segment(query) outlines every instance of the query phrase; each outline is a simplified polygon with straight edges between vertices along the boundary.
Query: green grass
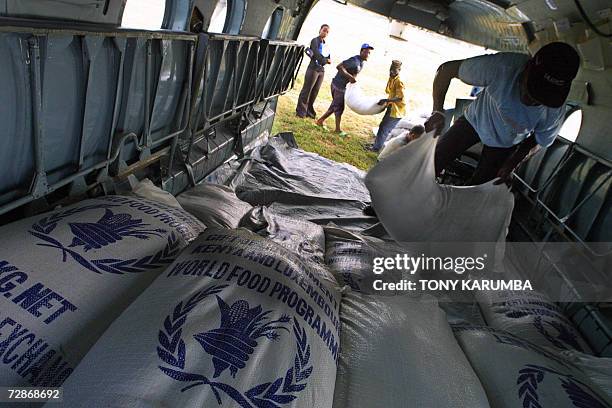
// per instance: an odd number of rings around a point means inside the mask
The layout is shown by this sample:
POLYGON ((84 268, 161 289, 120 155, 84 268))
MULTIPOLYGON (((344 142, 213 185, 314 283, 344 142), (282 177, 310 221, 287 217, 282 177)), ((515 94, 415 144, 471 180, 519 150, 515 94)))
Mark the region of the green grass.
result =
MULTIPOLYGON (((301 148, 338 162, 345 162, 367 171, 376 163, 377 154, 364 150, 365 145, 373 142, 374 138, 372 128, 377 127, 383 117, 383 113, 373 116, 362 116, 355 113, 347 107, 342 117, 342 129, 349 135, 342 139, 334 133, 334 117, 327 118, 326 125, 331 131, 326 132, 314 124, 314 120, 309 118, 301 119, 295 116, 295 108, 302 85, 307 63, 305 59, 298 74, 294 88, 279 98, 273 130, 273 134, 284 131, 292 131, 301 148)), ((429 61, 422 55, 419 59, 426 62, 407 64, 403 67, 402 79, 405 85, 407 116, 413 116, 431 110, 431 87, 438 64, 446 60, 444 56, 438 56, 439 61, 429 61)), ((388 66, 390 56, 371 57, 357 78, 358 84, 366 95, 385 97, 384 91, 388 78, 388 66)), ((335 64, 327 67, 324 81, 315 104, 315 110, 320 116, 326 111, 331 101, 330 81, 336 73, 335 64)), ((471 88, 455 79, 451 84, 446 100, 453 106, 454 100, 468 95, 471 88)), ((413 43, 409 49, 414 53, 419 52, 430 55, 426 43, 419 48, 413 43)), ((390 39, 389 43, 393 46, 406 46, 396 40, 390 39)))
MULTIPOLYGON (((382 115, 370 116, 361 116, 354 113, 347 107, 342 118, 342 129, 349 134, 345 137, 340 137, 334 133, 334 121, 333 114, 325 123, 330 130, 327 132, 315 125, 314 120, 308 118, 302 119, 295 116, 295 109, 299 93, 303 83, 303 69, 299 75, 294 88, 279 99, 276 116, 273 128, 273 134, 283 131, 289 131, 293 132, 300 147, 305 150, 316 153, 322 156, 338 162, 345 162, 366 171, 376 163, 377 154, 365 150, 364 145, 373 142, 374 137, 371 130, 380 122, 382 115)), ((329 81, 332 76, 328 73, 315 104, 315 109, 319 115, 323 114, 331 102, 330 87, 329 81)))

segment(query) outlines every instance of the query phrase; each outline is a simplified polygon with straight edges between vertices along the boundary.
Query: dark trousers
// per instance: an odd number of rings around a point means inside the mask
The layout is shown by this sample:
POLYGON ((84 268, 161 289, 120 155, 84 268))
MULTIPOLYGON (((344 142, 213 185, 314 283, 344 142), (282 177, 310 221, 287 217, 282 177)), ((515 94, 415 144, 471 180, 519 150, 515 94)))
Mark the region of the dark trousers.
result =
MULTIPOLYGON (((475 130, 463 116, 456 120, 446 133, 439 137, 436 147, 435 154, 435 170, 438 175, 465 151, 475 144, 480 142, 480 138, 475 130)), ((503 148, 497 147, 491 147, 484 145, 476 170, 466 185, 476 185, 485 183, 495 178, 499 170, 509 156, 515 151, 516 147, 503 148)))
POLYGON ((401 119, 402 118, 394 118, 390 116, 391 109, 387 108, 386 112, 381 122, 380 122, 378 131, 373 146, 373 151, 378 151, 382 148, 390 133, 401 119))
POLYGON ((322 84, 324 77, 324 71, 318 71, 309 67, 305 74, 304 83, 298 99, 296 110, 296 114, 301 117, 308 116, 315 117, 316 113, 313 106, 322 84))

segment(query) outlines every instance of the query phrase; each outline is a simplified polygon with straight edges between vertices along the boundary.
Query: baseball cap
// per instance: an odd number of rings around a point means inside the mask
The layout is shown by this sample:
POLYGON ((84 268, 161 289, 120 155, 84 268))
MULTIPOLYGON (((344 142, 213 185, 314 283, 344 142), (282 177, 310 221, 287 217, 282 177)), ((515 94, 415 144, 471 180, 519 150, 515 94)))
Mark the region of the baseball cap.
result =
POLYGON ((374 48, 370 45, 367 43, 363 43, 361 47, 361 49, 367 49, 374 50, 374 48))
POLYGON ((557 108, 563 105, 569 93, 572 81, 575 77, 578 71, 580 64, 580 58, 574 48, 568 44, 560 42, 554 42, 546 45, 536 52, 531 61, 527 76, 527 88, 530 96, 545 106, 557 108))

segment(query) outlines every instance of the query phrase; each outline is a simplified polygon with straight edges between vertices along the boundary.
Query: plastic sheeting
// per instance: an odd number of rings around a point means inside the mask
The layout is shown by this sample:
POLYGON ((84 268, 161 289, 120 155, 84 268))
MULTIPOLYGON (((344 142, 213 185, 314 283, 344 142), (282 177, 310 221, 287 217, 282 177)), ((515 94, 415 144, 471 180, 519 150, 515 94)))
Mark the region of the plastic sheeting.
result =
POLYGON ((382 112, 387 108, 383 105, 378 105, 378 102, 382 99, 387 99, 386 94, 378 97, 365 95, 360 87, 357 83, 353 84, 349 83, 346 87, 345 96, 345 102, 348 107, 356 113, 362 115, 375 115, 382 112))
POLYGON ((334 200, 369 201, 369 194, 363 183, 364 173, 356 168, 347 164, 334 162, 315 154, 299 150, 292 135, 284 134, 284 138, 274 138, 267 144, 255 149, 248 158, 242 161, 242 165, 236 174, 229 183, 240 199, 254 205, 266 205, 276 202, 303 205, 325 198, 334 200))
POLYGON ((425 297, 417 300, 404 296, 381 297, 350 292, 342 298, 341 315, 342 326, 341 339, 342 348, 336 381, 334 408, 368 408, 379 407, 389 408, 420 407, 428 408, 449 407, 490 407, 480 382, 455 339, 444 314, 433 297, 425 297))
POLYGON ((612 402, 606 395, 606 391, 598 386, 596 382, 590 379, 587 374, 557 353, 537 346, 525 340, 506 332, 496 330, 486 327, 465 327, 455 327, 455 335, 486 391, 492 406, 498 408, 533 407, 553 407, 558 408, 593 407, 612 408, 612 402))
POLYGON ((321 226, 307 221, 288 217, 276 214, 266 207, 256 207, 245 215, 240 222, 239 226, 250 230, 281 245, 300 257, 305 260, 315 262, 322 265, 324 263, 325 241, 325 235, 321 226))
POLYGON ((324 283, 331 278, 320 275, 321 269, 315 268, 278 244, 248 231, 209 228, 183 252, 180 256, 112 325, 79 366, 73 376, 64 386, 64 405, 71 407, 238 407, 331 408, 339 347, 339 319, 340 295, 334 286, 324 283))
POLYGON ((478 186, 461 187, 438 184, 435 179, 434 156, 436 141, 431 132, 401 148, 394 154, 377 164, 366 176, 366 184, 371 194, 372 204, 381 222, 393 239, 405 242, 489 242, 504 241, 510 221, 514 200, 506 185, 494 185, 492 181, 478 186))
POLYGON ((275 213, 306 220, 322 225, 332 224, 350 231, 360 232, 378 223, 378 219, 374 217, 364 215, 363 210, 366 206, 365 202, 352 200, 339 200, 328 198, 311 198, 309 203, 303 205, 295 204, 273 203, 268 207, 273 209, 275 213))
POLYGON ((271 138, 268 144, 254 148, 245 158, 224 165, 220 172, 215 172, 214 180, 222 182, 234 190, 238 198, 254 206, 267 205, 276 214, 309 221, 324 225, 331 222, 347 228, 359 230, 370 227, 377 222, 376 218, 365 216, 362 212, 371 199, 364 183, 364 172, 348 164, 331 161, 316 154, 305 152, 297 148, 293 135, 284 133, 279 137, 271 138))

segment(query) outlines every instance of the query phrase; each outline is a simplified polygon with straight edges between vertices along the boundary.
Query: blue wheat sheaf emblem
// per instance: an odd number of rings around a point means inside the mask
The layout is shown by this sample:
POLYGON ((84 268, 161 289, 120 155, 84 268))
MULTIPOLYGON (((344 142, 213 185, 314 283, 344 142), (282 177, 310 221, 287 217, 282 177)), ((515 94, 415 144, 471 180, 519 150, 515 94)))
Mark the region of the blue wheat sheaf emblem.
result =
POLYGON ((291 367, 279 378, 253 386, 244 391, 224 382, 212 380, 202 374, 186 372, 186 347, 182 335, 182 329, 190 312, 201 302, 210 296, 219 294, 228 285, 219 285, 209 287, 196 293, 178 304, 170 315, 165 318, 163 328, 159 331, 157 353, 163 365, 159 366, 160 370, 174 380, 189 383, 181 392, 200 386, 209 386, 219 405, 223 406, 224 398, 229 398, 243 408, 279 408, 295 400, 300 392, 306 388, 308 379, 312 373, 313 367, 310 363, 310 348, 306 332, 297 319, 284 315, 273 321, 270 317, 271 311, 264 311, 260 305, 252 308, 246 300, 238 300, 230 306, 216 295, 221 317, 220 328, 193 335, 212 359, 214 370, 213 379, 220 377, 228 367, 232 378, 245 366, 251 355, 257 348, 259 340, 264 339, 275 341, 280 338, 282 330, 290 332, 284 324, 293 321, 292 330, 297 351, 291 367))
POLYGON ((212 360, 215 370, 212 378, 218 378, 228 366, 231 374, 234 378, 238 370, 245 367, 246 363, 258 344, 257 340, 263 337, 273 341, 279 338, 278 330, 290 331, 281 325, 290 321, 289 316, 285 315, 276 320, 266 322, 271 311, 262 311, 261 305, 250 309, 248 302, 244 300, 235 301, 230 307, 217 295, 217 301, 220 309, 221 317, 220 328, 197 334, 194 337, 202 346, 206 352, 213 356, 212 360))
POLYGON ((153 254, 139 258, 121 259, 115 258, 89 259, 75 250, 81 247, 85 253, 93 249, 103 248, 129 237, 144 240, 148 240, 151 236, 162 237, 168 232, 162 229, 151 229, 140 219, 135 219, 129 214, 114 213, 110 208, 118 206, 110 204, 94 204, 65 210, 42 218, 31 227, 29 233, 40 240, 39 246, 54 248, 58 249, 62 255, 62 262, 67 262, 70 258, 85 268, 99 274, 105 273, 120 274, 141 272, 166 266, 173 262, 181 248, 180 240, 173 231, 166 237, 165 247, 153 254), (66 218, 90 211, 98 211, 104 209, 104 214, 97 222, 89 223, 72 222, 67 224, 74 236, 70 245, 66 246, 61 242, 52 236, 60 221, 66 218))
POLYGON ((114 214, 111 210, 107 208, 104 215, 96 223, 67 223, 74 236, 73 240, 69 247, 74 247, 83 246, 83 250, 86 252, 92 249, 99 249, 113 243, 120 241, 126 237, 133 237, 145 240, 152 236, 161 236, 166 231, 162 229, 146 229, 148 224, 143 223, 141 219, 133 219, 130 214, 114 214))
POLYGON ((519 371, 519 375, 517 379, 518 393, 519 400, 521 399, 523 408, 544 408, 538 392, 538 387, 542 382, 547 374, 556 376, 559 380, 562 388, 568 398, 575 407, 580 408, 612 408, 586 384, 583 383, 571 375, 564 374, 552 369, 546 367, 529 364, 519 371))
POLYGON ((541 307, 541 312, 544 316, 536 314, 532 312, 513 308, 506 306, 496 307, 494 312, 504 314, 507 318, 517 319, 525 317, 533 318, 532 323, 536 330, 553 345, 558 348, 566 350, 570 348, 582 352, 584 351, 579 342, 577 333, 568 325, 554 319, 550 320, 543 317, 550 316, 556 313, 560 313, 546 305, 535 304, 541 307), (553 330, 553 334, 547 330, 545 326, 550 326, 553 330))

